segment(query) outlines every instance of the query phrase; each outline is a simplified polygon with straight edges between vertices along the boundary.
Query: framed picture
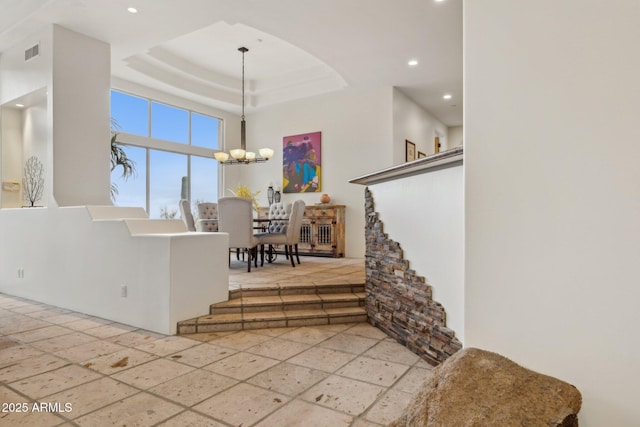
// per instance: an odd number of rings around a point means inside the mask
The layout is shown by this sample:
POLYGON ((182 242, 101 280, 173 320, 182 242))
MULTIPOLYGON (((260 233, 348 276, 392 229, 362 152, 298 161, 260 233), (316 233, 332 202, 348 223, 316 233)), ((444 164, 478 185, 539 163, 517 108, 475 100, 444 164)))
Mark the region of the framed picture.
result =
POLYGON ((416 145, 408 140, 405 140, 406 148, 406 162, 412 161, 416 159, 416 145))
POLYGON ((314 132, 299 135, 287 136, 283 138, 283 193, 321 192, 321 132, 314 132))
POLYGON ((418 159, 426 157, 426 154, 422 152, 418 151, 418 159))

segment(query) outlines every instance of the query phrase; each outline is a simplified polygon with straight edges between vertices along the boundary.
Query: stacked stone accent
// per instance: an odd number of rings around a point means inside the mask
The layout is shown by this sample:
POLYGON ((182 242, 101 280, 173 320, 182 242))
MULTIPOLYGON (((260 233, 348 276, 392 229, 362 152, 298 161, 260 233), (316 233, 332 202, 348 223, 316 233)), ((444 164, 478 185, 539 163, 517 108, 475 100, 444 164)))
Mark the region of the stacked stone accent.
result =
POLYGON ((425 283, 425 278, 417 275, 409 266, 409 261, 405 260, 400 244, 390 239, 383 231, 383 225, 374 209, 374 201, 371 193, 367 187, 365 194, 366 227, 365 231, 366 243, 365 265, 366 271, 366 294, 365 305, 370 323, 377 327, 420 356, 430 364, 436 366, 461 349, 463 344, 455 337, 455 332, 446 327, 446 314, 443 306, 432 299, 432 287, 425 283))

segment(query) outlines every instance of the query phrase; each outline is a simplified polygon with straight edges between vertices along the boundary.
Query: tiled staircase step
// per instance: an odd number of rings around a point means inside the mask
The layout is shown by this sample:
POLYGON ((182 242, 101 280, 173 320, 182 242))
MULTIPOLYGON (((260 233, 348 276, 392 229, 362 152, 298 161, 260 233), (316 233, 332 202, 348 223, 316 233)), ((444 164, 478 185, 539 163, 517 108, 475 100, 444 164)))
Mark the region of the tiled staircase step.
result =
POLYGON ((210 314, 222 314, 247 313, 280 310, 305 310, 335 308, 364 306, 364 293, 325 293, 321 294, 300 294, 276 296, 272 295, 266 296, 258 296, 235 298, 225 302, 211 305, 210 308, 210 314))
POLYGON ((364 285, 350 284, 326 284, 316 285, 285 286, 234 290, 229 293, 229 300, 224 302, 211 305, 209 315, 183 321, 178 323, 178 334, 228 331, 267 328, 321 325, 342 323, 365 322, 367 318, 365 307, 365 294, 364 285))
POLYGON ((325 310, 329 317, 329 324, 351 323, 362 322, 367 322, 367 316, 366 311, 364 307, 347 307, 345 308, 334 308, 325 310))

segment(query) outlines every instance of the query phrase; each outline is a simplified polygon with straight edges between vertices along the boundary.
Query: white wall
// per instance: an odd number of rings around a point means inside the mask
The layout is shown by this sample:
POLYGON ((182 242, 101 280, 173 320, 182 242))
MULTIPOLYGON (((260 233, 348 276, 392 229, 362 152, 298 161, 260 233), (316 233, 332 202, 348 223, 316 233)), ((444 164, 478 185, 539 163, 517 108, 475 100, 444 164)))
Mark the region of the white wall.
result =
POLYGON ((463 126, 448 127, 448 136, 447 147, 443 149, 448 149, 463 145, 463 126))
POLYGON ((52 116, 53 130, 53 152, 54 196, 59 206, 71 206, 87 204, 110 204, 110 166, 109 162, 110 148, 110 46, 105 43, 54 25, 52 81, 50 98, 52 107, 49 111, 52 116))
POLYGON ((466 331, 466 345, 496 351, 529 368, 566 380, 579 388, 584 398, 579 424, 584 427, 640 425, 637 384, 640 375, 640 280, 640 167, 640 128, 637 124, 640 107, 640 59, 637 48, 640 37, 640 3, 636 0, 593 1, 573 0, 542 0, 530 1, 495 0, 465 2, 465 101, 466 331))
POLYGON ((418 151, 422 152, 427 155, 434 154, 434 137, 440 134, 441 151, 447 150, 447 126, 442 123, 399 90, 395 88, 393 90, 393 165, 404 163, 406 158, 406 153, 405 140, 408 140, 416 144, 416 159, 418 151))
POLYGON ((428 284, 433 285, 433 299, 442 304, 447 314, 447 326, 455 331, 458 339, 464 343, 464 249, 463 168, 460 162, 441 168, 435 168, 421 174, 372 185, 369 187, 374 199, 374 208, 384 225, 384 232, 393 240, 400 243, 405 258, 418 275, 425 277, 428 284))
MULTIPOLYGON (((228 296, 228 235, 224 233, 176 233, 179 222, 163 221, 135 220, 133 226, 123 219, 93 220, 87 207, 0 209, 0 257, 2 264, 0 271, 0 292, 22 297, 166 334, 176 333, 176 322, 209 313, 209 304, 226 300, 228 296), (121 296, 121 285, 126 285, 128 290, 126 298, 121 296), (146 232, 142 234, 131 235, 129 228, 146 232), (18 269, 24 270, 24 277, 18 277, 18 269)), ((126 207, 120 214, 105 216, 111 218, 128 214, 126 207)))
POLYGON ((266 191, 270 181, 282 186, 282 141, 285 136, 318 131, 322 132, 322 180, 320 193, 297 193, 283 194, 283 200, 288 203, 300 198, 308 204, 319 203, 321 194, 326 192, 332 199, 332 203, 346 205, 346 257, 364 257, 364 192, 361 186, 347 183, 350 179, 391 165, 391 88, 379 88, 367 90, 347 90, 297 101, 270 108, 247 116, 247 149, 257 149, 261 147, 273 147, 276 153, 271 160, 262 164, 226 166, 225 172, 240 174, 240 176, 226 178, 226 189, 239 184, 247 184, 252 191, 260 190, 259 201, 262 206, 267 204, 266 191))
POLYGON ((4 182, 20 182, 20 191, 12 192, 0 190, 0 207, 7 208, 12 208, 20 207, 22 203, 22 167, 23 163, 22 134, 22 112, 17 109, 3 107, 0 111, 0 140, 1 144, 0 151, 1 162, 0 166, 2 174, 0 179, 4 182))

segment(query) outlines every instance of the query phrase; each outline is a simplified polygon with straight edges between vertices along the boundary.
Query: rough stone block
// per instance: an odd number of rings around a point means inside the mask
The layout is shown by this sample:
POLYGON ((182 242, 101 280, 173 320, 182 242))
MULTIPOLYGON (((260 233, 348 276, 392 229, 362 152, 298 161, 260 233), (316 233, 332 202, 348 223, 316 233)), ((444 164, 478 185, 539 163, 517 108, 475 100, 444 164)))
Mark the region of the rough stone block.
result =
POLYGON ((390 427, 443 427, 456 426, 475 427, 498 426, 521 427, 577 427, 582 398, 576 387, 558 379, 529 370, 498 354, 474 348, 468 348, 459 351, 433 370, 404 413, 392 423, 390 427))

